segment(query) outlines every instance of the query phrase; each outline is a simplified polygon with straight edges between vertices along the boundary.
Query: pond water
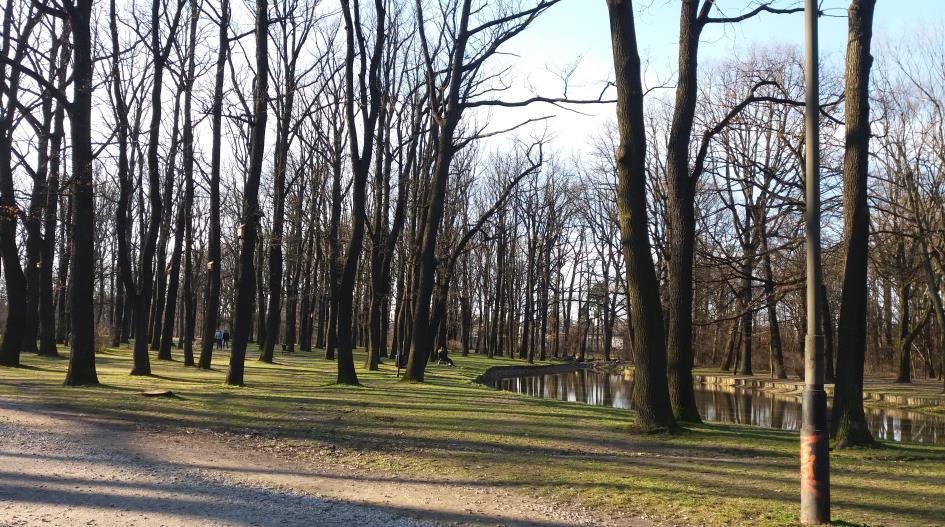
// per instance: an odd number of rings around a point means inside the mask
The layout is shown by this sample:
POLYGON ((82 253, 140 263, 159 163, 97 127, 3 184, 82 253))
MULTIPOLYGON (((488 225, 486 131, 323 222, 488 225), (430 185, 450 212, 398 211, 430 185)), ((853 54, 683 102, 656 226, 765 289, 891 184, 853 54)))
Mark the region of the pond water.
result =
MULTIPOLYGON (((800 397, 789 394, 774 394, 751 389, 696 384, 695 393, 700 414, 705 421, 744 424, 798 432, 801 422, 800 397)), ((545 398, 627 409, 631 407, 631 381, 623 376, 580 370, 572 372, 551 374, 540 376, 525 376, 502 379, 494 388, 545 398)), ((920 413, 894 409, 866 408, 867 422, 875 438, 892 441, 945 445, 945 418, 920 413)))

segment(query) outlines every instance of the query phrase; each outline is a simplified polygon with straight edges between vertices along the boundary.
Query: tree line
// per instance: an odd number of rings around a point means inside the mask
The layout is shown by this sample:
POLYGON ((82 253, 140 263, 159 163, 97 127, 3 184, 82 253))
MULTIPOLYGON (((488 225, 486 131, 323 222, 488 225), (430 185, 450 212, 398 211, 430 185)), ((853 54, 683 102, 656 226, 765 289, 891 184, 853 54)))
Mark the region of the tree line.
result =
MULTIPOLYGON (((149 375, 151 359, 168 360, 179 346, 186 366, 210 368, 218 328, 233 333, 226 383, 242 386, 249 343, 257 344, 261 361, 272 362, 278 352, 321 350, 337 363, 339 384, 359 383, 353 350, 366 347, 365 370, 392 359, 404 367, 404 380, 420 382, 439 349, 523 359, 627 359, 636 364, 633 399, 639 427, 669 430, 698 419, 692 369, 705 365, 746 375, 763 370, 780 379, 798 373, 804 350, 804 76, 798 48, 786 45, 753 48, 701 65, 698 50, 707 27, 797 16, 802 9, 791 1, 762 1, 733 14, 706 0, 680 1, 678 62, 671 89, 644 85, 632 1, 607 0, 615 76, 585 98, 568 95, 575 68, 561 73, 561 86, 517 99, 506 78, 516 67, 504 50, 559 1, 383 0, 257 0, 243 6, 197 0, 5 2, 3 19, 0 136, 0 249, 6 308, 0 363, 16 366, 22 352, 57 355, 57 343, 70 345, 67 384, 96 383, 95 352, 105 346, 132 345, 133 375, 149 375), (509 127, 489 126, 489 115, 528 107, 609 109, 616 102, 615 119, 577 152, 566 151, 553 140, 554 121, 531 112, 509 127)), ((945 311, 941 297, 945 48, 932 30, 876 45, 872 43, 873 0, 853 0, 848 11, 849 38, 844 67, 824 67, 820 108, 825 225, 824 320, 829 378, 837 383, 833 427, 839 444, 870 443, 862 408, 863 375, 894 373, 901 382, 943 374, 945 311)))

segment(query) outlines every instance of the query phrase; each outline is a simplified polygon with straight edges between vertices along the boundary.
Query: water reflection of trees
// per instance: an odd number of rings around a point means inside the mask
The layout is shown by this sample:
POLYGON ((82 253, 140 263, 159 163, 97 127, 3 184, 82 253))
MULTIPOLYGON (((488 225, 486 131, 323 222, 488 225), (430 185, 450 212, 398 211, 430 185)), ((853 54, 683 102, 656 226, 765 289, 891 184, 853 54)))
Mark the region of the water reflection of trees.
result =
MULTIPOLYGON (((706 421, 736 423, 792 431, 800 430, 800 399, 789 395, 775 394, 749 389, 721 386, 700 385, 696 387, 696 400, 700 413, 706 421)), ((545 398, 626 409, 631 407, 632 382, 620 375, 609 375, 583 370, 567 373, 504 379, 500 384, 501 389, 545 398)), ((885 440, 945 445, 945 419, 920 413, 894 409, 867 407, 867 424, 876 437, 885 440)))

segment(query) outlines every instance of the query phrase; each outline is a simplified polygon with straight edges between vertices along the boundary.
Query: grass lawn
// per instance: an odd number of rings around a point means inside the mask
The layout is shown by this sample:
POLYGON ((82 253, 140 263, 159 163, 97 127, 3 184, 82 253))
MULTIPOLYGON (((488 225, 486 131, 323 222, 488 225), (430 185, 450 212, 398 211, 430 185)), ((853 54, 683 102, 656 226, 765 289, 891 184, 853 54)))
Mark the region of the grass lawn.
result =
MULTIPOLYGON (((61 385, 68 361, 23 354, 24 368, 0 368, 0 397, 28 399, 81 411, 173 426, 260 432, 302 452, 328 450, 342 462, 373 467, 396 475, 487 482, 548 500, 565 500, 608 511, 627 511, 671 524, 793 526, 798 518, 798 435, 736 425, 698 425, 672 437, 639 435, 631 432, 631 411, 545 400, 493 390, 470 382, 491 365, 522 364, 518 361, 454 356, 459 368, 430 367, 425 385, 397 383, 391 363, 382 365, 379 372, 358 371, 363 387, 334 386, 335 364, 324 360, 321 352, 277 356, 274 366, 257 362, 255 349, 250 350, 243 389, 223 386, 227 355, 217 352, 212 372, 183 367, 177 353, 174 362, 152 361, 153 377, 130 377, 130 350, 104 350, 97 359, 101 387, 70 388, 61 385), (148 389, 170 389, 181 398, 143 398, 136 393, 148 389)), ((832 452, 833 514, 840 525, 945 526, 945 448, 886 443, 875 449, 832 452)), ((364 354, 355 356, 360 367, 364 354)))

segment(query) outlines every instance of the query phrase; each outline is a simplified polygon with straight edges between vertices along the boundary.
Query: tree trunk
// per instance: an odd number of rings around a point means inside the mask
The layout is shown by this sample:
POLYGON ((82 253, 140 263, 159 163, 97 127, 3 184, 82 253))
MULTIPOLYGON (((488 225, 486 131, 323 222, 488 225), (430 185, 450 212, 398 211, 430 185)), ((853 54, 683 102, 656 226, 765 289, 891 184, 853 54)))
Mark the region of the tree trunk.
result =
POLYGON ((331 205, 329 221, 329 250, 327 270, 329 287, 329 296, 327 308, 327 330, 325 334, 325 360, 334 360, 337 346, 337 324, 339 289, 339 282, 341 273, 340 264, 342 256, 339 235, 342 202, 341 177, 343 149, 341 145, 342 139, 342 130, 339 124, 335 123, 333 142, 333 151, 335 155, 332 165, 331 205))
POLYGON ((866 422, 862 399, 866 338, 867 277, 869 232, 869 213, 867 196, 869 144, 870 136, 869 77, 872 60, 870 51, 875 0, 852 0, 848 13, 848 45, 846 63, 845 115, 846 135, 844 162, 844 244, 844 262, 843 285, 838 330, 839 335, 835 392, 832 414, 831 430, 838 447, 873 444, 873 439, 866 422))
POLYGON ((209 211, 206 296, 203 333, 198 367, 207 370, 211 368, 213 350, 215 343, 214 335, 217 327, 220 305, 221 273, 220 269, 221 263, 220 182, 222 129, 222 105, 226 63, 229 50, 228 29, 230 17, 230 7, 229 0, 221 0, 221 19, 219 25, 218 52, 215 74, 215 82, 211 112, 212 116, 212 132, 211 165, 209 181, 209 211))
MULTIPOLYGON (((432 344, 429 333, 431 301, 435 285, 436 258, 435 253, 446 197, 447 184, 452 160, 455 153, 453 137, 461 115, 460 94, 462 82, 462 72, 465 56, 471 7, 471 0, 464 0, 461 7, 450 67, 449 84, 444 97, 444 113, 441 124, 437 130, 436 149, 428 206, 421 236, 422 243, 418 258, 415 300, 413 307, 413 325, 411 346, 405 373, 402 379, 409 382, 423 382, 425 369, 432 350, 432 344)), ((430 92, 431 99, 436 96, 430 92)))
MULTIPOLYGON (((6 98, 0 125, 0 209, 0 251, 6 288, 7 314, 0 347, 0 365, 19 366, 27 317, 27 292, 26 279, 20 262, 17 244, 17 225, 20 212, 16 200, 14 178, 14 169, 12 162, 15 120, 17 113, 20 71, 13 66, 8 77, 6 63, 1 63, 0 68, 0 84, 4 87, 6 98)), ((39 20, 39 15, 31 11, 16 39, 12 64, 18 64, 23 60, 32 30, 39 20)), ((11 0, 6 7, 3 25, 2 46, 3 59, 7 59, 8 52, 14 40, 12 31, 13 5, 11 0)))
POLYGON ((766 300, 769 329, 769 346, 772 370, 771 374, 773 378, 786 380, 787 376, 784 365, 783 352, 783 345, 774 287, 775 281, 772 266, 770 248, 768 242, 768 235, 766 222, 764 216, 764 207, 758 207, 759 217, 755 222, 758 229, 758 239, 762 256, 762 265, 764 274, 763 285, 766 300))
POLYGON ((158 358, 165 360, 172 360, 171 349, 173 342, 173 333, 177 312, 177 302, 184 235, 186 210, 181 202, 178 208, 175 224, 175 231, 174 248, 172 253, 166 295, 166 300, 163 315, 163 320, 158 358))
POLYGON ((72 253, 72 244, 67 241, 69 237, 68 233, 72 231, 72 219, 74 207, 74 198, 68 191, 60 196, 64 201, 61 220, 64 225, 59 239, 60 249, 60 257, 57 275, 57 298, 56 302, 57 318, 56 334, 57 342, 65 345, 69 345, 71 319, 69 299, 69 282, 72 253))
POLYGON ((667 366, 666 345, 661 302, 649 239, 646 196, 646 139, 644 123, 643 92, 632 5, 629 0, 607 0, 612 38, 618 100, 617 107, 617 123, 620 136, 616 156, 618 182, 617 195, 622 244, 626 263, 628 300, 635 332, 634 346, 636 365, 633 392, 633 406, 637 413, 636 425, 643 430, 675 430, 677 426, 671 404, 666 376, 667 366))
MULTIPOLYGON (((192 3, 188 50, 186 87, 184 105, 183 159, 184 163, 184 193, 182 209, 189 212, 193 208, 194 196, 194 182, 193 178, 194 156, 192 110, 192 95, 195 79, 197 26, 200 14, 199 4, 192 3)), ((195 295, 193 285, 193 216, 185 211, 184 236, 183 302, 184 306, 184 317, 182 337, 185 366, 195 366, 193 347, 196 319, 195 295)))
MULTIPOLYGON (((169 267, 167 260, 167 249, 171 226, 176 160, 179 147, 179 121, 181 97, 180 87, 175 97, 175 103, 173 111, 173 123, 170 146, 166 161, 162 203, 162 215, 158 238, 155 268, 155 293, 151 308, 151 317, 149 323, 150 349, 158 351, 158 360, 170 360, 169 346, 167 354, 161 351, 161 343, 163 335, 163 319, 167 303, 171 301, 176 302, 176 297, 172 301, 168 296, 169 267)), ((180 258, 178 257, 178 274, 180 258)), ((175 231, 175 239, 179 235, 175 231)))
POLYGON ((225 384, 239 386, 244 385, 245 354, 250 334, 256 283, 254 255, 258 236, 257 230, 261 212, 258 201, 258 197, 265 147, 265 136, 268 113, 268 0, 256 0, 255 26, 256 44, 256 75, 254 91, 253 117, 251 130, 249 166, 243 195, 242 218, 238 277, 230 359, 225 384))
POLYGON ((834 324, 829 301, 829 297, 826 286, 822 284, 821 289, 823 312, 822 320, 824 340, 825 370, 825 380, 828 382, 834 382, 836 378, 835 369, 835 339, 834 324))
MULTIPOLYGON (((26 244, 26 316, 22 347, 23 351, 38 352, 37 343, 39 328, 40 283, 42 261, 42 255, 44 244, 42 235, 43 221, 43 209, 47 195, 47 185, 51 158, 49 149, 51 141, 52 132, 51 128, 54 117, 53 98, 51 93, 44 93, 41 105, 42 117, 41 128, 38 132, 37 157, 37 169, 32 178, 33 182, 29 208, 24 224, 27 235, 26 244)), ((57 71, 58 49, 62 40, 53 36, 49 57, 49 80, 55 79, 57 71)))
POLYGON ((92 41, 90 28, 92 0, 77 0, 70 21, 73 37, 73 77, 74 95, 72 112, 70 116, 72 141, 73 181, 70 189, 73 202, 70 236, 72 249, 70 273, 73 278, 69 296, 71 323, 70 361, 65 381, 66 385, 98 384, 95 362, 95 336, 93 314, 93 292, 91 280, 74 278, 92 276, 94 265, 94 240, 95 228, 92 161, 91 126, 93 77, 92 41))
POLYGON ((733 317, 730 323, 727 339, 723 349, 726 356, 720 366, 720 371, 724 372, 728 372, 731 370, 734 359, 740 319, 739 317, 733 317))
POLYGON ((737 370, 738 375, 753 375, 752 364, 753 325, 754 317, 752 306, 752 275, 754 266, 755 248, 752 238, 752 205, 746 204, 743 249, 744 253, 741 272, 742 276, 742 293, 743 297, 742 304, 744 308, 741 325, 743 333, 742 347, 737 370))
POLYGON ((282 251, 285 218, 286 178, 290 140, 290 130, 295 93, 294 85, 295 81, 294 61, 281 65, 286 69, 284 73, 290 81, 290 85, 286 87, 285 99, 282 110, 278 116, 274 173, 272 230, 269 241, 269 302, 266 311, 266 339, 260 340, 261 348, 259 361, 272 363, 275 345, 279 339, 282 309, 282 291, 284 256, 282 251))
POLYGON ((915 335, 911 333, 909 329, 910 321, 910 300, 911 283, 904 280, 899 289, 900 315, 899 338, 899 369, 896 382, 908 384, 912 382, 911 368, 911 345, 915 335))
POLYGON ((678 61, 678 78, 675 96, 675 104, 667 147, 666 175, 667 191, 667 237, 668 244, 667 267, 667 332, 668 378, 671 401, 676 418, 683 421, 701 422, 695 401, 692 373, 694 359, 692 342, 693 266, 695 236, 694 183, 690 175, 689 159, 690 143, 697 98, 697 55, 703 23, 698 15, 699 0, 684 0, 681 4, 678 61))
MULTIPOLYGON (((64 124, 65 110, 63 102, 57 102, 50 148, 50 167, 46 189, 44 221, 40 275, 40 302, 39 306, 40 324, 40 343, 39 354, 43 356, 58 356, 56 336, 56 317, 54 301, 53 271, 57 233, 57 211, 59 199, 60 175, 62 164, 62 144, 64 137, 64 124)), ((61 51, 57 78, 60 89, 65 86, 67 69, 65 65, 69 62, 71 54, 69 31, 64 28, 61 38, 61 51)))

